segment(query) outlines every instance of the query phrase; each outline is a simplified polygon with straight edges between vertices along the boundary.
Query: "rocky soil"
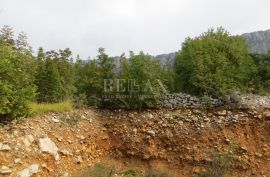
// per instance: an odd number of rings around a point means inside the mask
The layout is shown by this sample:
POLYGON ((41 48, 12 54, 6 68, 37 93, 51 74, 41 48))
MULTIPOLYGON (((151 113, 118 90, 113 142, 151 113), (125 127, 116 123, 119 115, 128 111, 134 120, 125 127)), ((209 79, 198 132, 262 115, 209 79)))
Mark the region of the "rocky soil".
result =
POLYGON ((53 113, 38 117, 28 118, 22 120, 0 125, 0 176, 17 176, 21 177, 40 176, 46 176, 50 177, 59 176, 65 177, 70 176, 78 176, 79 172, 97 163, 107 161, 109 159, 121 162, 121 168, 128 168, 130 160, 135 160, 147 168, 163 166, 172 176, 179 177, 190 176, 205 170, 212 161, 212 153, 221 152, 233 145, 237 148, 233 151, 238 158, 232 170, 238 176, 270 176, 270 109, 261 107, 252 109, 230 109, 226 108, 198 109, 187 108, 148 110, 141 112, 121 110, 98 110, 94 109, 84 110, 78 110, 68 113, 58 114, 53 113))

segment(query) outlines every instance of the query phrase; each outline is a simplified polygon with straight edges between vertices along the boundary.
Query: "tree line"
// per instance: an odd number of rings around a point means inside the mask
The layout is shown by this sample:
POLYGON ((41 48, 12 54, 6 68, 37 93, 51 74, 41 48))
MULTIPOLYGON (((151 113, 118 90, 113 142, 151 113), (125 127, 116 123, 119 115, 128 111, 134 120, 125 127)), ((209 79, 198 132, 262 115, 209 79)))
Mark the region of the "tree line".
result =
POLYGON ((116 107, 120 105, 126 108, 133 109, 140 109, 155 106, 160 100, 163 93, 170 92, 184 92, 201 96, 218 96, 236 91, 268 94, 270 90, 269 86, 270 82, 270 54, 249 54, 246 42, 242 37, 230 35, 227 31, 222 28, 212 29, 195 38, 187 38, 176 56, 173 70, 168 70, 152 57, 142 52, 138 54, 131 52, 127 57, 124 53, 120 57, 120 66, 118 69, 115 64, 115 59, 106 53, 104 48, 100 48, 98 56, 91 60, 82 60, 78 54, 74 60, 72 52, 69 48, 61 50, 55 50, 45 51, 41 46, 35 56, 25 33, 21 33, 15 38, 12 28, 8 26, 4 26, 0 32, 0 115, 15 117, 27 115, 29 111, 28 106, 29 102, 46 103, 54 103, 69 100, 73 102, 74 106, 91 105, 103 107, 116 107), (109 88, 113 88, 108 93, 105 83, 109 84, 109 88), (132 85, 133 89, 129 89, 132 85), (133 88, 141 88, 136 90, 133 88))

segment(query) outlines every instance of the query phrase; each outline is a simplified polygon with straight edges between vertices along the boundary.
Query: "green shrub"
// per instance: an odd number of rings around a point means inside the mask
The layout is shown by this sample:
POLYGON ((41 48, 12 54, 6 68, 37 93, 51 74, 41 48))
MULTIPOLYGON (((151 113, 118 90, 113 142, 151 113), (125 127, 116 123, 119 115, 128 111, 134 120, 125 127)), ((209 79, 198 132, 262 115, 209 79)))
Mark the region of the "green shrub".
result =
POLYGON ((201 173, 196 176, 198 177, 234 177, 231 175, 231 171, 233 166, 236 159, 236 157, 230 153, 228 152, 225 152, 221 153, 214 153, 213 156, 213 160, 206 172, 201 173))
POLYGON ((107 166, 101 164, 97 164, 93 166, 93 167, 86 171, 81 175, 78 176, 82 177, 112 177, 112 176, 114 173, 114 168, 111 168, 107 166))
POLYGON ((79 95, 74 95, 73 100, 73 106, 78 109, 79 108, 85 108, 87 105, 87 98, 86 94, 77 94, 79 95))
POLYGON ((143 175, 138 173, 139 172, 137 172, 133 170, 129 170, 125 172, 121 175, 124 177, 143 177, 143 175))

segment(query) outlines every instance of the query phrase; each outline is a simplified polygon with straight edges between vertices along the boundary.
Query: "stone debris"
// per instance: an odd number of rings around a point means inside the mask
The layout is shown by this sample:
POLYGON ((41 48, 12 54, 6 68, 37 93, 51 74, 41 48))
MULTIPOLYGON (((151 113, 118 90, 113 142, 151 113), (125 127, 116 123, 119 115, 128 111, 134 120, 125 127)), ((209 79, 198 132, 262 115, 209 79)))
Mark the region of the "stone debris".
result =
POLYGON ((58 119, 53 117, 52 120, 54 123, 59 123, 61 121, 58 119))
POLYGON ((54 155, 56 161, 60 160, 60 157, 58 153, 58 148, 53 141, 49 138, 42 138, 40 139, 39 140, 39 146, 41 151, 44 152, 54 155))
POLYGON ((7 174, 8 174, 12 173, 12 169, 6 166, 2 166, 0 169, 0 174, 4 174, 2 175, 7 174))
POLYGON ((21 159, 19 158, 15 159, 14 158, 14 163, 17 164, 21 162, 21 159))
POLYGON ((33 164, 29 166, 23 170, 18 173, 18 177, 30 177, 35 174, 38 173, 39 167, 39 165, 37 164, 33 164))
POLYGON ((31 135, 28 135, 24 136, 22 140, 23 144, 27 147, 31 146, 31 145, 35 140, 33 136, 31 135))
POLYGON ((10 151, 11 150, 10 146, 6 144, 0 143, 0 151, 10 151))
POLYGON ((164 107, 171 108, 193 108, 212 107, 216 107, 223 106, 237 108, 255 108, 259 107, 270 108, 270 97, 268 96, 262 96, 250 94, 246 94, 234 93, 217 98, 205 97, 201 98, 187 94, 183 93, 175 93, 173 94, 168 94, 164 95, 162 101, 164 103, 160 104, 164 107))

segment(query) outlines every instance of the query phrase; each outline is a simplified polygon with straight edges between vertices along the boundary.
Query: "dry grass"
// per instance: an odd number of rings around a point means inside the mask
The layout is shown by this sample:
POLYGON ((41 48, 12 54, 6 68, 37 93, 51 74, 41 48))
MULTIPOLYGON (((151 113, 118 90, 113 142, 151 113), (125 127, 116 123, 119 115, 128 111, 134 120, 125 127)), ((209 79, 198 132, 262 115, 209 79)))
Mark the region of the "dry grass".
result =
POLYGON ((42 104, 34 103, 30 103, 29 107, 30 107, 31 112, 29 113, 32 115, 41 115, 50 112, 55 112, 59 113, 72 111, 72 106, 71 102, 67 101, 63 102, 57 103, 40 103, 42 104))

